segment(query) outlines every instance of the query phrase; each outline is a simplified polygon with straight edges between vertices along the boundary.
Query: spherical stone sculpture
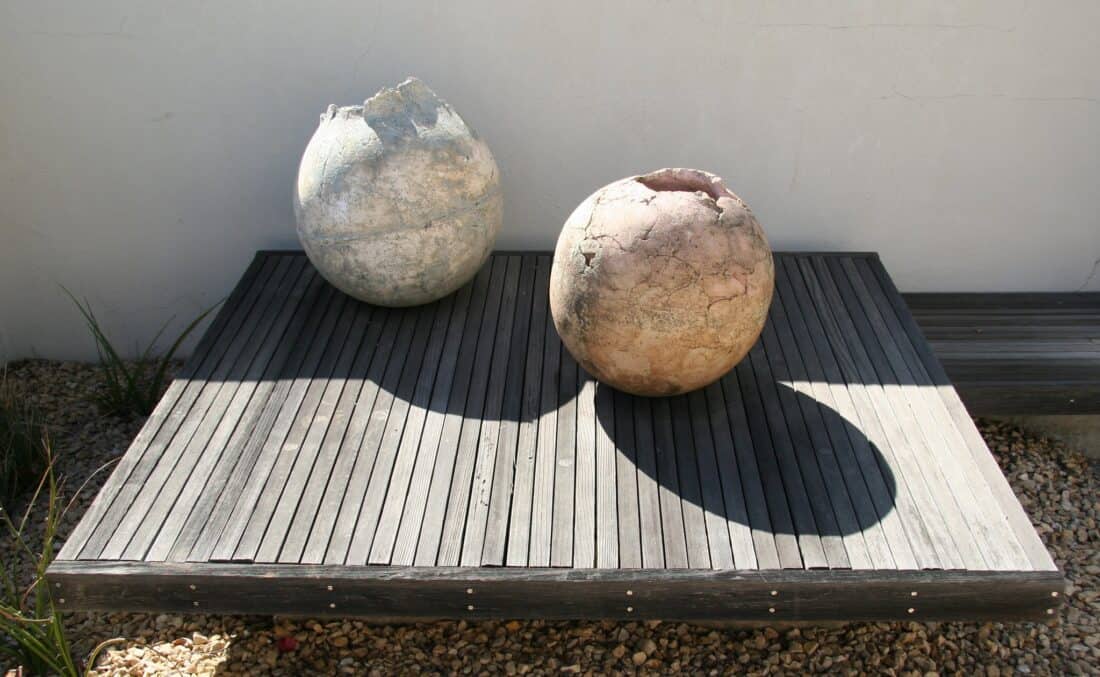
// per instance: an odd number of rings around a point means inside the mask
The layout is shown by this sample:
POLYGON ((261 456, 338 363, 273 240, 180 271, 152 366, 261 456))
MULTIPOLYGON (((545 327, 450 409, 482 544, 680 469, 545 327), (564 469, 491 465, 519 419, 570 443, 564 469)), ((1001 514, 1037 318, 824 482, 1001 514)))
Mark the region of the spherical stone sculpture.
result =
POLYGON ((361 300, 384 306, 407 306, 428 303, 454 292, 476 274, 491 252, 502 218, 502 200, 498 168, 487 145, 466 125, 453 108, 420 81, 412 77, 396 87, 383 89, 360 106, 328 107, 302 157, 295 191, 295 211, 298 234, 308 258, 325 278, 342 291, 361 300))
POLYGON ((663 169, 649 174, 623 179, 598 190, 579 205, 566 222, 558 240, 551 271, 549 296, 552 315, 561 339, 580 365, 602 382, 630 393, 649 396, 675 395, 702 387, 721 377, 748 353, 764 326, 774 287, 774 267, 770 248, 762 229, 747 206, 713 174, 693 169, 663 169))

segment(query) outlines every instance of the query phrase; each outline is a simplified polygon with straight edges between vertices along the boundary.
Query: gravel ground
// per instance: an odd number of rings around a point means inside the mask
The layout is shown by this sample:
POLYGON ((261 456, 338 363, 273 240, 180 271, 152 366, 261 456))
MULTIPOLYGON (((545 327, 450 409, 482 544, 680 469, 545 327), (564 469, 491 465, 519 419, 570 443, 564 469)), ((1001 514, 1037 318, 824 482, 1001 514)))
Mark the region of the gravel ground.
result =
MULTIPOLYGON (((354 620, 326 621, 262 617, 186 616, 135 614, 68 614, 67 626, 80 651, 115 636, 125 639, 104 653, 96 668, 97 674, 381 674, 422 672, 473 673, 610 673, 661 672, 780 674, 816 672, 910 674, 1100 674, 1100 553, 1097 521, 1100 517, 1100 468, 1075 451, 1001 423, 979 421, 982 432, 1048 547, 1070 581, 1068 598, 1059 618, 1049 624, 857 623, 834 627, 731 629, 666 622, 440 622, 402 625, 373 625, 354 620)), ((12 365, 8 377, 42 409, 51 431, 62 474, 73 489, 96 468, 120 455, 142 423, 100 417, 86 397, 96 386, 96 367, 81 364, 34 361, 12 365)), ((106 477, 102 473, 78 499, 61 532, 67 534, 106 477)))

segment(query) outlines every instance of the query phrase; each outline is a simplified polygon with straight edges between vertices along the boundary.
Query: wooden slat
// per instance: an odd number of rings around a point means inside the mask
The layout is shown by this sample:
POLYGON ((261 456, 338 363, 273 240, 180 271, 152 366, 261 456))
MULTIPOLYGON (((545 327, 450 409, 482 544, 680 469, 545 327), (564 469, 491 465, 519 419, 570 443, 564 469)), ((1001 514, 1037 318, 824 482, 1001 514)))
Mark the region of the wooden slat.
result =
POLYGON ((232 507, 219 534, 212 529, 205 531, 199 543, 206 539, 217 539, 208 555, 197 551, 193 557, 198 560, 231 561, 246 527, 257 512, 258 504, 269 486, 280 485, 280 478, 285 480, 284 468, 288 471, 294 456, 283 447, 301 411, 311 410, 304 403, 310 390, 320 390, 311 386, 313 378, 326 363, 322 356, 327 352, 333 356, 327 363, 330 369, 340 345, 336 337, 335 328, 345 306, 346 297, 330 294, 330 299, 318 328, 318 339, 311 343, 268 434, 254 438, 262 447, 255 465, 245 469, 245 484, 235 497, 227 492, 226 496, 232 507))
MULTIPOLYGON (((551 562, 551 553, 554 513, 554 494, 557 457, 557 447, 556 434, 559 391, 559 369, 563 355, 567 353, 563 348, 553 322, 548 318, 545 325, 541 381, 540 406, 537 419, 537 439, 535 445, 535 466, 527 560, 527 566, 549 566, 551 562)), ((571 468, 564 472, 573 472, 571 468)))
MULTIPOLYGON (((296 562, 311 525, 309 509, 302 511, 302 517, 294 523, 304 496, 308 502, 318 499, 327 475, 324 465, 330 462, 330 454, 322 455, 322 449, 330 430, 346 425, 346 415, 337 418, 338 407, 351 375, 352 368, 367 327, 368 316, 356 312, 353 305, 349 310, 352 322, 349 333, 330 376, 326 379, 315 411, 298 444, 296 458, 253 558, 260 562, 296 562), (323 466, 314 473, 319 460, 323 466), (312 476, 318 478, 311 483, 312 476)), ((403 320, 395 346, 395 352, 400 352, 402 346, 408 346, 412 323, 403 320)), ((330 449, 338 448, 340 432, 336 432, 330 449)))
MULTIPOLYGON (((313 422, 317 415, 330 378, 339 373, 339 361, 345 360, 346 344, 358 337, 350 337, 355 314, 354 302, 341 295, 324 321, 337 323, 331 330, 331 338, 323 350, 313 351, 306 363, 307 367, 297 380, 287 402, 292 405, 283 410, 265 445, 265 456, 274 458, 268 476, 257 473, 258 484, 250 483, 234 511, 235 519, 231 519, 214 552, 213 559, 249 562, 256 560, 262 543, 291 478, 302 473, 301 467, 307 459, 303 458, 302 449, 313 422)), ((284 529, 290 508, 283 508, 282 524, 274 527, 284 529)), ((271 550, 276 551, 278 546, 271 546, 271 550)))
MULTIPOLYGON (((498 324, 507 270, 507 260, 503 257, 494 257, 488 300, 479 336, 477 352, 460 435, 437 560, 437 566, 455 566, 459 565, 472 481, 477 466, 481 429, 489 385, 493 351, 498 339, 507 345, 509 337, 500 335, 498 324)), ((511 292, 514 298, 514 283, 511 292)))
POLYGON ((505 563, 512 566, 527 566, 532 522, 532 504, 535 476, 535 458, 540 412, 541 379, 543 362, 543 348, 548 322, 548 292, 550 261, 548 257, 538 257, 536 261, 537 269, 531 325, 529 329, 521 406, 516 460, 505 556, 505 563))
POLYGON ((614 402, 615 443, 617 451, 616 462, 616 491, 619 552, 619 567, 629 569, 641 568, 643 564, 638 485, 638 459, 634 427, 634 416, 632 400, 627 394, 611 389, 614 402))
MULTIPOLYGON (((312 460, 308 447, 308 438, 318 418, 327 419, 324 400, 329 390, 330 380, 345 372, 345 366, 352 358, 348 344, 360 340, 351 333, 356 314, 354 301, 344 298, 339 319, 333 331, 333 337, 324 351, 315 355, 318 362, 314 376, 302 394, 297 412, 287 425, 279 426, 279 435, 272 435, 272 441, 280 445, 271 472, 247 517, 247 522, 236 539, 230 559, 237 561, 255 561, 261 558, 270 559, 277 557, 288 522, 297 503, 297 496, 292 495, 301 480, 312 460)), ((223 539, 227 549, 234 539, 223 539)), ((396 324, 394 318, 387 318, 387 325, 396 324)), ((298 386, 306 385, 304 379, 298 386)))
POLYGON ((664 541, 662 535, 662 519, 656 455, 656 447, 653 434, 651 399, 627 396, 631 401, 634 418, 637 464, 637 481, 638 485, 642 559, 643 567, 649 569, 660 569, 665 567, 664 541))
POLYGON ((480 561, 484 565, 500 566, 504 564, 510 510, 517 466, 517 457, 523 453, 518 449, 524 388, 525 366, 530 355, 524 349, 530 339, 530 328, 535 310, 532 300, 536 294, 534 288, 537 262, 534 256, 524 256, 521 265, 515 320, 506 368, 506 381, 504 391, 496 458, 484 540, 480 561))
POLYGON ((256 255, 246 270, 241 280, 231 293, 201 338, 190 358, 170 385, 158 404, 85 513, 83 518, 69 535, 58 554, 57 559, 64 560, 75 559, 79 554, 135 468, 143 462, 149 463, 149 445, 166 421, 183 408, 180 404, 183 393, 198 391, 203 369, 210 369, 220 357, 240 317, 238 310, 245 298, 258 294, 274 265, 270 259, 256 255))
MULTIPOLYGON (((455 297, 449 297, 437 302, 426 351, 423 358, 396 456, 389 478, 378 526, 373 537, 368 564, 387 564, 391 562, 403 512, 410 497, 410 489, 417 466, 425 473, 425 481, 430 475, 421 462, 421 450, 430 406, 440 407, 439 397, 446 398, 452 385, 451 368, 457 358, 456 352, 460 335, 452 329, 456 323, 461 327, 464 317, 453 318, 455 297)), ((412 553, 411 547, 406 553, 406 557, 412 553)))
MULTIPOLYGON (((836 418, 835 412, 818 399, 818 394, 814 392, 805 362, 814 349, 807 344, 805 352, 796 342, 795 333, 781 294, 773 297, 771 319, 784 359, 776 364, 777 376, 782 387, 781 397, 787 401, 790 412, 796 419, 795 428, 804 430, 809 434, 796 439, 796 443, 803 452, 804 467, 809 464, 813 480, 821 484, 818 490, 828 495, 832 516, 851 568, 858 569, 874 568, 871 555, 860 520, 857 516, 852 495, 859 496, 863 488, 857 467, 853 467, 855 483, 849 486, 837 460, 837 445, 847 443, 847 437, 834 429, 832 437, 826 419, 836 418)), ((863 513, 862 522, 872 526, 876 525, 877 515, 871 511, 863 513)), ((881 539, 880 565, 889 560, 885 545, 885 539, 881 539)), ((777 269, 777 278, 782 276, 777 269)))
POLYGON ((682 395, 671 398, 670 407, 676 457, 677 476, 679 483, 679 494, 684 523, 685 540, 689 568, 711 568, 707 524, 703 504, 697 458, 698 448, 695 443, 687 397, 682 395))
POLYGON ((655 398, 652 403, 653 429, 653 436, 659 494, 660 498, 661 533, 664 546, 665 564, 667 568, 690 568, 690 563, 680 493, 680 485, 669 398, 655 398))
POLYGON ((720 481, 728 533, 734 565, 736 569, 780 568, 778 556, 763 495, 747 429, 742 420, 745 414, 737 401, 737 412, 730 412, 723 389, 723 381, 735 377, 728 376, 709 385, 704 391, 716 463, 716 474, 720 481), (737 446, 731 433, 731 425, 738 425, 737 446), (731 424, 731 415, 740 422, 731 424))
MULTIPOLYGON (((898 459, 906 451, 908 443, 898 428, 895 418, 883 401, 882 387, 875 380, 865 357, 849 350, 843 339, 844 329, 829 310, 830 301, 810 259, 797 259, 797 267, 816 312, 805 315, 816 335, 825 336, 834 359, 826 361, 835 366, 847 384, 847 397, 838 389, 836 400, 841 407, 850 399, 855 420, 870 443, 866 446, 859 444, 860 434, 854 436, 856 456, 865 479, 872 488, 880 515, 890 514, 889 497, 893 494, 893 508, 899 515, 918 569, 951 568, 943 563, 954 561, 947 556, 943 560, 931 535, 934 507, 928 502, 919 477, 911 479, 896 471, 902 467, 898 459), (874 458, 876 449, 881 459, 874 458)), ((898 565, 906 561, 904 543, 894 531, 890 547, 898 565)), ((824 357, 828 355, 822 348, 818 354, 824 357)))
POLYGON ((461 428, 464 420, 463 415, 466 405, 479 335, 483 324, 487 297, 490 281, 491 266, 485 266, 475 277, 465 331, 460 348, 452 394, 447 406, 437 445, 436 460, 427 494, 413 561, 416 566, 430 566, 435 564, 446 511, 448 491, 451 484, 461 428))
POLYGON ((888 369, 880 351, 864 342, 867 333, 862 316, 848 312, 841 291, 825 261, 812 260, 816 277, 830 301, 828 310, 840 326, 843 338, 858 366, 863 384, 874 384, 872 401, 876 408, 879 420, 886 429, 898 464, 891 464, 891 470, 896 477, 903 477, 920 506, 920 512, 943 568, 960 569, 970 566, 984 567, 984 562, 957 510, 953 509, 953 499, 943 480, 940 468, 929 460, 933 457, 903 395, 888 375, 888 369))
MULTIPOLYGON (((458 373, 459 353, 465 330, 471 322, 475 327, 481 318, 472 318, 469 311, 473 286, 472 282, 457 292, 430 404, 426 414, 415 464, 407 487, 404 506, 389 558, 393 564, 408 566, 413 562, 427 504, 428 492, 438 455, 439 445, 444 423, 452 407, 457 406, 453 398, 460 389, 455 379, 458 373)), ((383 531, 378 537, 385 539, 387 535, 383 531)))
MULTIPOLYGON (((1031 565, 1035 570, 1050 571, 1058 569, 1038 536, 1004 476, 985 444, 939 363, 926 343, 920 340, 920 332, 894 285, 876 256, 869 265, 895 313, 895 317, 903 324, 914 347, 917 351, 955 425, 964 438, 968 450, 1001 509, 1018 542, 1027 554, 1031 565)), ((1100 293, 1094 296, 1100 306, 1100 293)))
POLYGON ((281 264, 276 274, 282 271, 279 284, 270 290, 266 302, 261 302, 259 315, 247 323, 241 339, 226 356, 183 420, 179 430, 143 483, 97 556, 104 559, 137 559, 142 557, 158 531, 164 515, 171 507, 182 483, 190 474, 196 458, 220 421, 241 380, 252 365, 252 356, 243 349, 251 343, 260 341, 277 321, 280 302, 302 278, 303 267, 300 262, 289 261, 281 264), (139 542, 131 549, 131 541, 140 532, 139 542), (176 470, 182 458, 183 466, 176 470))
MULTIPOLYGON (((576 449, 573 518, 573 551, 572 566, 576 568, 594 568, 595 562, 596 500, 596 417, 595 402, 596 380, 582 368, 577 368, 578 392, 576 402, 576 449)), ((559 476, 566 471, 560 460, 557 470, 559 476)))
MULTIPOLYGON (((433 329, 432 314, 402 310, 402 328, 397 340, 399 346, 407 346, 407 350, 397 350, 397 355, 390 358, 393 371, 401 373, 394 388, 386 393, 390 398, 389 410, 373 461, 371 473, 358 512, 358 516, 345 560, 347 564, 359 565, 367 562, 396 459, 414 397, 418 394, 425 398, 424 391, 430 392, 432 375, 426 378, 426 386, 417 388, 428 342, 433 329)), ((440 343, 443 336, 437 332, 440 343)))
MULTIPOLYGON (((234 501, 237 494, 232 492, 244 485, 245 478, 261 448, 260 442, 270 430, 276 416, 285 400, 290 385, 287 376, 296 373, 331 296, 331 288, 318 276, 311 283, 311 288, 300 305, 300 316, 295 318, 295 328, 287 330, 280 342, 277 356, 271 361, 277 368, 270 368, 257 386, 249 405, 220 454, 217 464, 210 473, 202 492, 197 498, 184 492, 177 501, 177 506, 190 506, 190 512, 165 559, 187 561, 198 540, 205 532, 209 532, 205 547, 208 552, 223 526, 232 502, 225 493, 228 484, 234 501)), ((159 542, 155 542, 145 559, 155 560, 159 542)), ((188 483, 188 489, 198 484, 188 483)))
POLYGON ((561 567, 572 567, 574 562, 577 460, 578 414, 579 385, 578 380, 579 368, 569 351, 562 349, 560 353, 559 384, 556 419, 556 429, 554 437, 556 454, 553 469, 553 503, 549 538, 550 548, 550 566, 561 567))
POLYGON ((519 341, 514 340, 513 333, 517 328, 515 323, 521 259, 517 256, 509 256, 507 262, 504 283, 504 292, 498 324, 493 358, 495 367, 490 377, 477 447, 477 451, 472 484, 470 488, 468 505, 465 511, 466 523, 462 541, 459 564, 465 566, 475 566, 480 564, 484 545, 494 478, 499 454, 499 437, 504 401, 504 393, 509 374, 507 368, 511 358, 511 347, 519 341))
POLYGON ((967 620, 1044 620, 1057 613, 1066 586, 1058 572, 910 572, 844 571, 582 570, 503 568, 333 567, 297 565, 165 564, 97 562, 57 562, 50 573, 63 609, 114 611, 140 609, 160 613, 238 613, 340 618, 359 616, 391 622, 450 618, 463 620, 522 618, 552 619, 597 618, 633 621, 644 619, 703 621, 741 620, 767 624, 806 621, 896 620, 900 621, 967 620))
POLYGON ((893 495, 882 477, 879 463, 867 437, 859 428, 860 420, 801 278, 801 273, 788 261, 777 261, 776 271, 779 296, 786 299, 785 318, 791 325, 805 366, 810 395, 821 404, 826 429, 859 525, 863 532, 866 546, 873 567, 877 569, 902 568, 916 568, 916 562, 893 503, 893 495))
POLYGON ((596 493, 596 566, 600 568, 619 568, 619 550, 618 510, 617 499, 617 458, 616 443, 613 437, 615 433, 615 418, 613 389, 603 384, 596 384, 595 410, 596 456, 595 471, 596 493))
MULTIPOLYGON (((851 259, 843 259, 841 266, 863 310, 905 393, 936 453, 948 484, 982 550, 983 556, 991 570, 1012 570, 1027 566, 1027 559, 1011 532, 1004 529, 1004 515, 991 499, 988 488, 969 455, 962 452, 966 445, 946 411, 926 371, 913 350, 904 331, 897 323, 893 313, 877 305, 864 279, 851 259)), ((872 288, 880 291, 877 284, 871 284, 872 288)))

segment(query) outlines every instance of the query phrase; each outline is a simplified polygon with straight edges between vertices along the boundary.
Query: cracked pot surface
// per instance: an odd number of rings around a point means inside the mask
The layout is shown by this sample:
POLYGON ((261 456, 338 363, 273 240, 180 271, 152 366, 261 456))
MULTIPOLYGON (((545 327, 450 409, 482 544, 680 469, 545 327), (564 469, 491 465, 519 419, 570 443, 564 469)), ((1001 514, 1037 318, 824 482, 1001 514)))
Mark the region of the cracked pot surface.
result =
POLYGON ((601 381, 631 394, 654 396, 677 394, 700 388, 722 376, 745 356, 762 331, 773 292, 774 270, 771 251, 764 234, 749 208, 714 175, 695 169, 663 169, 646 175, 626 178, 598 190, 578 206, 566 222, 557 242, 550 281, 550 303, 554 322, 565 346, 585 369, 601 381))
POLYGON ((325 278, 342 291, 361 300, 385 306, 408 306, 431 302, 453 292, 472 278, 490 254, 502 221, 502 200, 498 169, 489 149, 446 102, 420 81, 412 77, 396 87, 383 89, 360 106, 329 106, 301 159, 294 200, 298 234, 307 256, 325 278))

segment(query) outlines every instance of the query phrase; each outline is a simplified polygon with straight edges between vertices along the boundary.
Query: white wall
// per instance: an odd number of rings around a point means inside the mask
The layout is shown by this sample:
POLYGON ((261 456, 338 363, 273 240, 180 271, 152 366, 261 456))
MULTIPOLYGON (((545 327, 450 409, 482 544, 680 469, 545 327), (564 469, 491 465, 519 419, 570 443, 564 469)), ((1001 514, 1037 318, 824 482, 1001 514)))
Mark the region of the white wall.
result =
POLYGON ((0 345, 7 356, 90 357, 92 346, 59 282, 87 296, 125 346, 147 338, 171 314, 186 316, 226 294, 257 248, 296 247, 289 195, 299 156, 326 104, 358 102, 382 86, 415 73, 448 99, 491 144, 504 174, 506 217, 501 248, 551 248, 563 218, 592 190, 616 178, 664 166, 695 166, 719 173, 754 208, 776 248, 879 250, 901 288, 908 290, 1100 290, 1100 272, 1088 281, 1100 251, 1096 198, 1100 183, 1100 2, 805 0, 559 0, 555 2, 182 1, 178 2, 6 0, 0 10, 0 345))

